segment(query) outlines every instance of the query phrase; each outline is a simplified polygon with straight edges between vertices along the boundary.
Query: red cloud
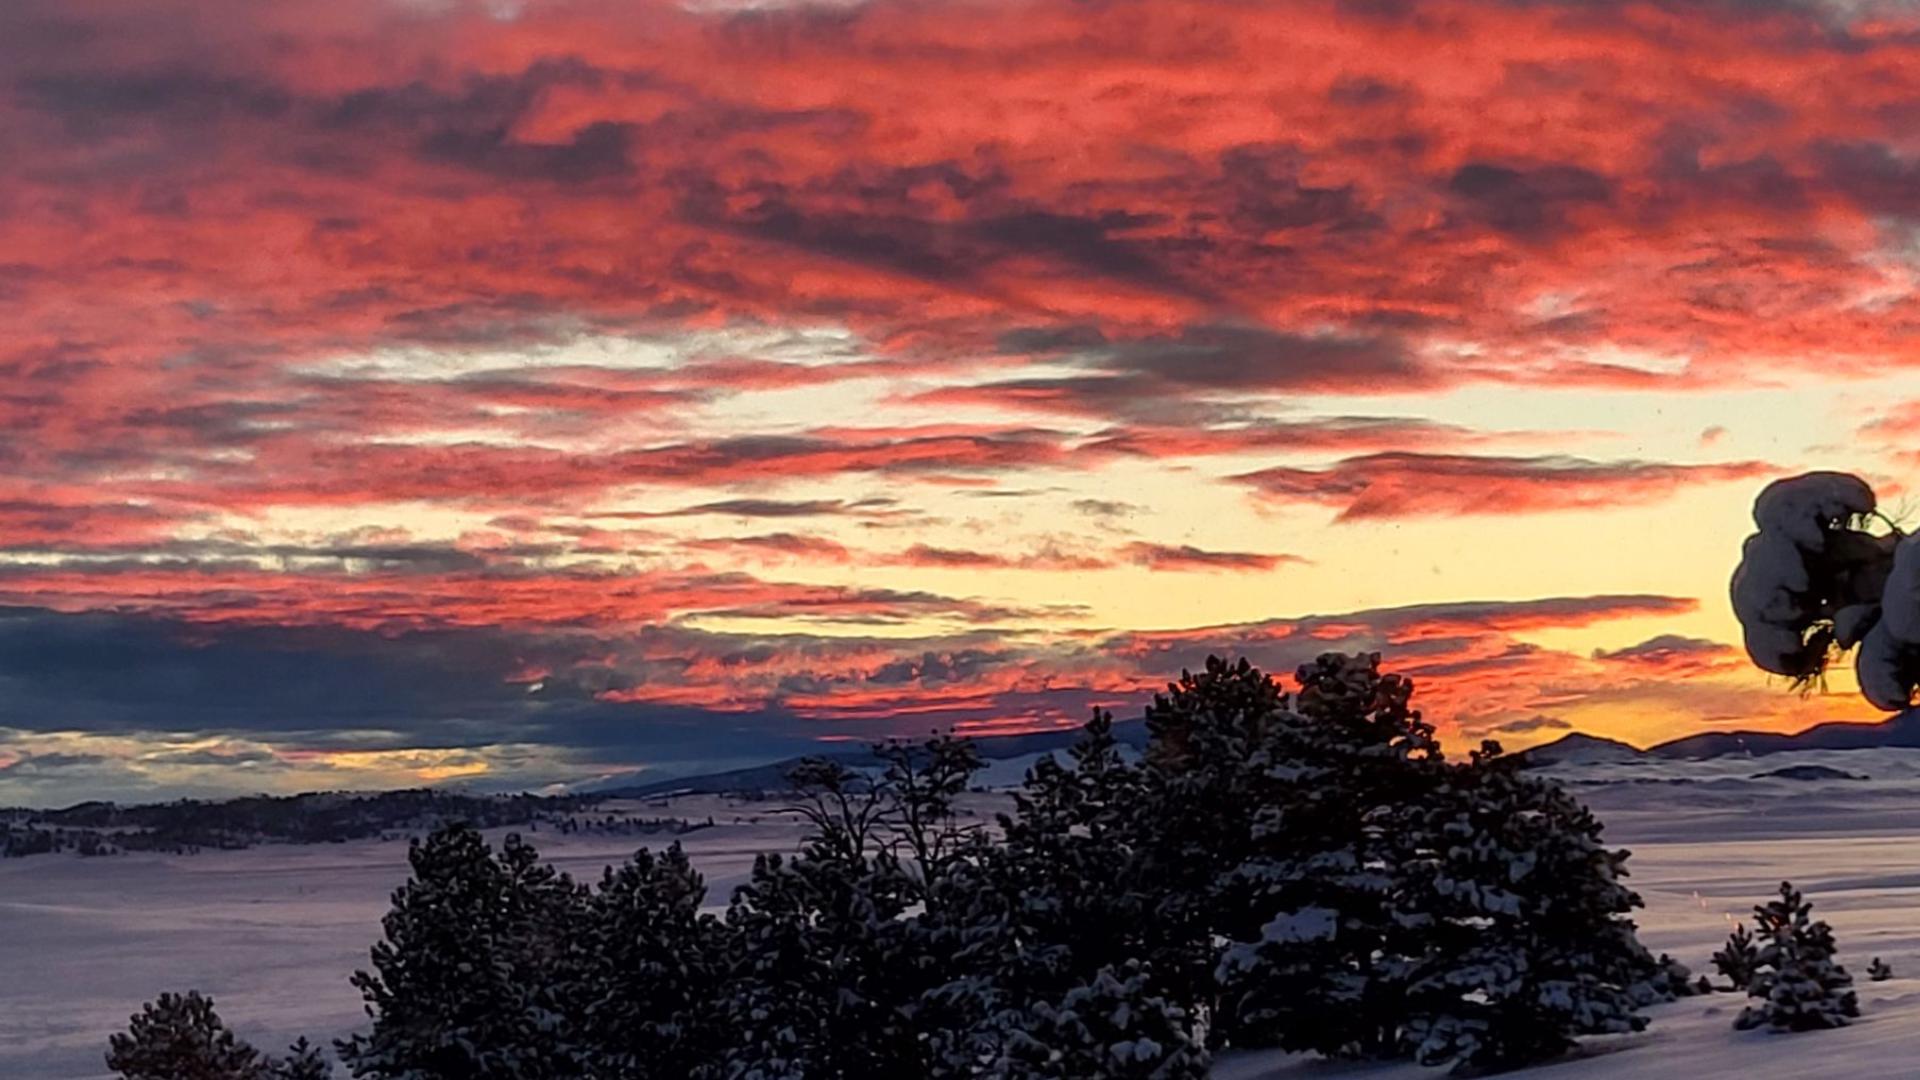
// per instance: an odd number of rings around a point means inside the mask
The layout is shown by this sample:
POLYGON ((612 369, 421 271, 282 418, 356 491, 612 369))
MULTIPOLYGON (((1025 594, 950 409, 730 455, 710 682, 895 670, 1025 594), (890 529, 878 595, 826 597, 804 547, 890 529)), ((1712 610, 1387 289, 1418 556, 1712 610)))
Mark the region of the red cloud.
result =
POLYGON ((1265 501, 1318 503, 1339 507, 1338 521, 1433 516, 1501 515, 1564 510, 1595 509, 1668 497, 1687 485, 1757 477, 1775 470, 1758 462, 1699 465, 1678 465, 1642 462, 1598 462, 1566 457, 1503 457, 1406 453, 1384 453, 1348 459, 1326 469, 1270 468, 1236 477, 1265 501))
POLYGON ((1879 22, 1843 34, 1786 6, 1726 23, 1709 7, 1432 4, 1413 15, 1359 14, 1331 0, 1272 10, 1215 0, 1185 0, 1100 13, 1060 0, 1001 10, 870 3, 826 19, 794 9, 730 14, 669 4, 530 4, 507 19, 459 6, 403 16, 370 0, 297 16, 224 0, 163 0, 143 13, 23 0, 0 23, 0 64, 14 80, 0 113, 10 143, 0 172, 5 288, 0 408, 11 468, 132 498, 146 490, 226 506, 581 494, 628 482, 716 485, 904 469, 944 478, 1062 463, 1057 444, 981 434, 827 439, 768 451, 701 430, 701 408, 742 393, 880 380, 895 401, 1048 411, 1117 422, 1084 451, 1154 457, 1302 447, 1372 451, 1473 443, 1472 433, 1390 424, 1244 424, 1262 395, 1432 390, 1467 380, 1709 388, 1805 359, 1830 374, 1910 362, 1914 304, 1882 270, 1876 222, 1914 209, 1900 118, 1920 96, 1915 39, 1879 22), (345 361, 390 345, 490 353, 494 366, 415 378, 345 361), (665 363, 629 366, 590 357, 526 364, 587 334, 648 344, 700 337, 665 363), (1648 355, 1647 368, 1595 356, 1600 346, 1648 355), (792 349, 782 332, 840 334, 792 349))

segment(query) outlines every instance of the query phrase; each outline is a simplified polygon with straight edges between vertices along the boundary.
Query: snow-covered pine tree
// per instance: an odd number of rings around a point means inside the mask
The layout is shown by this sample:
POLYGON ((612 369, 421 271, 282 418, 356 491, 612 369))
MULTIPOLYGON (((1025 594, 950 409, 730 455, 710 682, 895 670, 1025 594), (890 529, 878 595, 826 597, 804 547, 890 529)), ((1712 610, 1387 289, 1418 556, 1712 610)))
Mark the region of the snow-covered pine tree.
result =
POLYGON ((1120 967, 1101 969, 1089 983, 1072 988, 1057 1001, 1038 1003, 1008 1021, 1000 1055, 976 1074, 1003 1080, 1203 1080, 1209 1073, 1210 1057, 1185 1009, 1152 992, 1151 974, 1136 961, 1120 967))
POLYGON ((716 1019, 729 1038, 721 1067, 728 1080, 804 1080, 809 1077, 835 1077, 844 1080, 891 1080, 923 1074, 924 1044, 911 1018, 924 984, 937 980, 940 973, 915 970, 904 915, 918 888, 883 847, 888 795, 832 761, 814 761, 795 769, 792 778, 807 799, 800 810, 813 826, 800 852, 789 859, 773 854, 757 857, 751 878, 735 892, 727 912, 724 960, 726 987, 716 1019))
POLYGON ((331 1064, 318 1046, 313 1045, 303 1036, 290 1047, 287 1056, 273 1060, 267 1071, 268 1080, 331 1080, 333 1073, 331 1064))
POLYGON ((1875 982, 1891 980, 1894 973, 1891 966, 1878 956, 1872 958, 1868 968, 1869 980, 1875 982))
POLYGON ((1444 773, 1432 729, 1411 706, 1411 682, 1379 671, 1378 655, 1326 655, 1298 669, 1299 695, 1289 700, 1257 669, 1210 660, 1204 675, 1187 675, 1148 710, 1155 740, 1147 757, 1156 827, 1171 819, 1173 844, 1155 843, 1148 878, 1193 894, 1193 901, 1177 895, 1164 908, 1230 943, 1213 965, 1214 1031, 1227 1042, 1347 1056, 1399 1055, 1411 958, 1425 948, 1421 915, 1396 909, 1397 881, 1414 852, 1408 835, 1388 824, 1402 809, 1427 803, 1444 773), (1186 859, 1209 870, 1211 881, 1196 881, 1167 868, 1186 859))
POLYGON ((1138 816, 1144 795, 1141 771, 1126 762, 1113 735, 1111 714, 1097 710, 1062 766, 1050 756, 1035 764, 1015 798, 1014 812, 999 819, 1003 839, 996 866, 999 886, 1011 894, 1012 925, 1003 940, 1015 947, 1005 961, 1014 967, 1004 972, 1030 1000, 1057 1000, 1072 987, 1087 984, 1098 971, 1123 957, 1151 958, 1160 946, 1158 925, 1149 918, 1147 890, 1140 878, 1138 816))
POLYGON ((1711 960, 1719 974, 1727 979, 1732 990, 1744 993, 1750 987, 1759 959, 1759 947, 1743 923, 1737 923, 1721 950, 1713 954, 1711 960))
POLYGON ((705 883, 677 843, 658 856, 642 848, 617 870, 609 868, 588 904, 583 939, 584 1012, 582 1038, 590 1055, 594 1080, 685 1080, 718 1060, 720 1035, 715 1027, 721 972, 722 928, 714 917, 699 912, 706 895, 705 883))
MULTIPOLYGON (((977 1077, 986 1063, 1010 1061, 1008 1042, 1076 990, 1085 991, 1115 959, 1202 954, 1203 944, 1179 937, 1191 932, 1153 918, 1155 889, 1142 879, 1140 859, 1144 781, 1141 770, 1127 761, 1113 733, 1111 714, 1097 710, 1063 764, 1049 755, 1035 765, 1016 794, 1013 812, 999 817, 1003 843, 981 849, 971 863, 972 880, 955 878, 952 901, 940 917, 918 923, 953 940, 940 953, 953 975, 923 998, 922 1012, 934 1043, 935 1077, 977 1077)), ((1126 975, 1149 998, 1168 1000, 1146 962, 1126 975)), ((1191 1034, 1199 1022, 1195 1011, 1174 999, 1179 1015, 1168 1020, 1191 1034)))
POLYGON ((184 994, 164 993, 132 1017, 127 1033, 111 1035, 105 1064, 126 1080, 268 1080, 268 1061, 255 1049, 236 1036, 217 1015, 212 999, 191 990, 184 994))
POLYGON ((1743 1010, 1734 1026, 1742 1030, 1766 1026, 1778 1031, 1803 1031, 1841 1027, 1860 1014, 1850 974, 1834 960, 1835 942, 1829 924, 1811 918, 1811 905, 1790 882, 1781 882, 1779 898, 1755 908, 1756 929, 1763 944, 1759 951, 1758 967, 1747 992, 1759 1001, 1743 1010))
POLYGON ((1490 742, 1465 765, 1453 767, 1437 808, 1402 828, 1432 846, 1430 857, 1412 862, 1403 918, 1431 918, 1425 951, 1415 961, 1405 1037, 1421 1063, 1485 1069, 1504 1068, 1556 1056, 1571 1047, 1575 1036, 1640 1030, 1646 1021, 1637 1014, 1636 986, 1665 972, 1639 943, 1629 914, 1640 899, 1622 883, 1627 854, 1603 846, 1599 821, 1557 784, 1522 772, 1490 742))
MULTIPOLYGON (((1200 672, 1185 671, 1145 711, 1150 740, 1143 764, 1144 789, 1140 811, 1145 818, 1139 878, 1151 892, 1150 921, 1173 935, 1174 948, 1149 958, 1157 975, 1180 1001, 1210 1002, 1216 993, 1212 941, 1215 935, 1243 938, 1257 928, 1258 902, 1242 897, 1231 914, 1223 883, 1259 853, 1251 815, 1261 807, 1278 807, 1286 801, 1268 774, 1272 730, 1289 711, 1289 700, 1275 681, 1243 659, 1235 664, 1211 655, 1200 672)), ((1229 1028, 1239 1027, 1238 1012, 1228 1008, 1217 1018, 1229 1028)))
POLYGON ((366 1000, 373 1030, 336 1044, 340 1056, 355 1077, 397 1080, 567 1080, 586 1075, 585 1053, 578 1040, 579 951, 568 938, 584 923, 585 896, 566 876, 541 863, 533 847, 510 835, 497 858, 476 829, 451 823, 409 848, 412 877, 394 893, 392 909, 382 920, 386 938, 372 947, 373 972, 357 971, 351 980, 366 1000))

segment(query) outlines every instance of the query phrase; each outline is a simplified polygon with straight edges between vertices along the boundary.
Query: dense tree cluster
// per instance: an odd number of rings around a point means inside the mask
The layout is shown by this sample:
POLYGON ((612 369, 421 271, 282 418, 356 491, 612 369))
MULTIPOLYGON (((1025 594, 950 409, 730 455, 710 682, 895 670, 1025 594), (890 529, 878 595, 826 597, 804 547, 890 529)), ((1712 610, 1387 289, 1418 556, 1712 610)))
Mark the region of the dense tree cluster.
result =
POLYGON ((1243 661, 1185 674, 1149 708, 1150 746, 1137 760, 1114 739, 1111 717, 1097 712, 1066 760, 1042 759, 991 829, 956 805, 982 764, 970 743, 951 738, 884 748, 878 772, 813 760, 792 773, 809 834, 797 853, 761 855, 720 918, 701 913, 706 887, 679 848, 640 853, 590 888, 551 870, 517 837, 495 851, 472 828, 445 827, 411 849, 412 877, 396 894, 369 971, 356 974, 373 1026, 337 1048, 352 1075, 379 1080, 942 1078, 1201 1077, 1219 1048, 1264 1046, 1489 1069, 1556 1055, 1580 1035, 1638 1030, 1638 1006, 1672 992, 1676 973, 1639 946, 1629 914, 1639 899, 1623 885, 1625 854, 1602 846, 1599 823, 1556 785, 1521 772, 1490 743, 1463 761, 1447 760, 1411 700, 1411 682, 1379 671, 1377 655, 1327 655, 1299 669, 1295 694, 1243 661))

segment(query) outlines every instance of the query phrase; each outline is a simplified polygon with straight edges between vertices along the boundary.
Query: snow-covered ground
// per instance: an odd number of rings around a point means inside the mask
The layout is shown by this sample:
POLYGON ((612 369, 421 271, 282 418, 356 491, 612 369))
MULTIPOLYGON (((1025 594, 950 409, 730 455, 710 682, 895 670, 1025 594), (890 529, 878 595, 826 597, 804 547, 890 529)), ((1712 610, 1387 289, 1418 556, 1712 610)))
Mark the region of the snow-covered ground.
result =
MULTIPOLYGON (((1640 921, 1645 943, 1703 971, 1730 924, 1790 876, 1835 927, 1843 960, 1855 973, 1865 1016, 1846 1031, 1785 1037, 1729 1030, 1741 999, 1724 993, 1655 1008, 1647 1033, 1593 1042, 1586 1057, 1512 1075, 1551 1080, 1646 1077, 1911 1078, 1920 1070, 1920 750, 1885 750, 1576 766, 1559 771, 1608 823, 1610 842, 1632 848, 1633 881, 1648 905, 1640 921), (1753 775, 1795 765, 1819 765, 1869 779, 1753 779, 1753 775), (1864 968, 1875 954, 1893 963, 1896 979, 1867 983, 1864 968)), ((302 1033, 325 1039, 349 1032, 365 1019, 346 975, 366 960, 390 891, 405 875, 405 844, 369 842, 182 856, 133 855, 99 859, 57 855, 0 861, 0 1079, 71 1080, 101 1077, 105 1037, 161 990, 195 988, 211 993, 230 1024, 255 1044, 274 1048, 302 1033)), ((766 805, 706 796, 634 805, 632 812, 717 822, 684 838, 719 903, 745 876, 757 851, 792 847, 799 828, 766 805)), ((1227 1058, 1215 1071, 1224 1080, 1375 1080, 1443 1074, 1411 1067, 1359 1066, 1255 1055, 1227 1058)), ((591 878, 642 840, 542 833, 534 838, 543 852, 577 876, 591 878)))

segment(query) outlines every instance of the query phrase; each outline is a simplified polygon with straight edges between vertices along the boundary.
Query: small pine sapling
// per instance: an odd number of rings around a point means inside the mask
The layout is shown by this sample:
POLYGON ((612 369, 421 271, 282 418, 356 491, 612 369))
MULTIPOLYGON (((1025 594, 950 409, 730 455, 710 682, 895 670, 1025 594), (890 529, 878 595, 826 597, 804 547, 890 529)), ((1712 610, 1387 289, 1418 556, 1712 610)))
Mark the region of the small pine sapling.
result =
POLYGON ((111 1036, 105 1064, 126 1080, 265 1080, 269 1062, 254 1048, 236 1036, 215 1012, 213 1000, 193 990, 183 994, 163 993, 131 1018, 128 1032, 111 1036))
POLYGON ((303 1036, 289 1047, 288 1055, 271 1063, 266 1074, 268 1080, 331 1080, 333 1074, 331 1065, 320 1049, 303 1036))
POLYGON ((1734 930, 1721 950, 1712 955, 1711 961, 1720 975, 1728 980, 1730 989, 1737 992, 1744 992, 1750 987, 1759 959, 1759 947, 1743 923, 1736 923, 1734 930))
POLYGON ((1742 1030, 1766 1026, 1778 1031, 1804 1031, 1842 1027, 1860 1013, 1850 974, 1834 960, 1835 944, 1830 925, 1810 918, 1811 905, 1790 882, 1781 882, 1779 899, 1755 908, 1756 924, 1766 944, 1759 950, 1758 966, 1747 993, 1759 1002, 1743 1010, 1734 1025, 1742 1030))

